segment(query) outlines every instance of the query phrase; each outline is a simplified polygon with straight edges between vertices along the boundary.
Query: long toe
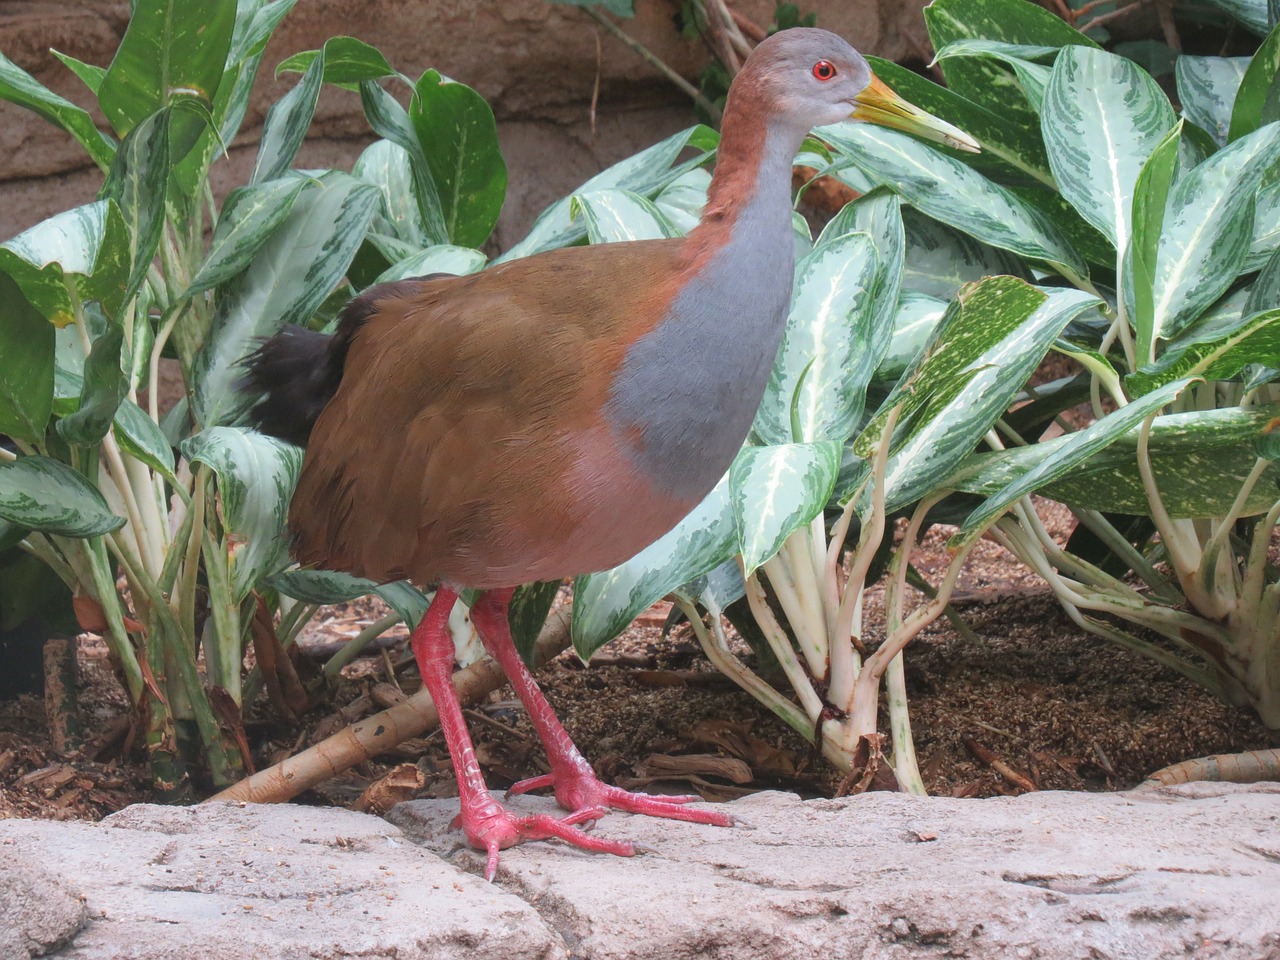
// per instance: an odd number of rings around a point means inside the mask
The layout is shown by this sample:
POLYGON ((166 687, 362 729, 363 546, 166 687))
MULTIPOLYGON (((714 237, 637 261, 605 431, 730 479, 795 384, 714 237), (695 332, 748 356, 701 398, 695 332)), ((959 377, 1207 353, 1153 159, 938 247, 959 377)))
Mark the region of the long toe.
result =
POLYGON ((614 786, 604 785, 602 801, 609 807, 637 814, 725 827, 733 826, 736 822, 733 816, 713 810, 690 807, 686 805, 701 798, 693 796, 664 796, 630 792, 614 786))

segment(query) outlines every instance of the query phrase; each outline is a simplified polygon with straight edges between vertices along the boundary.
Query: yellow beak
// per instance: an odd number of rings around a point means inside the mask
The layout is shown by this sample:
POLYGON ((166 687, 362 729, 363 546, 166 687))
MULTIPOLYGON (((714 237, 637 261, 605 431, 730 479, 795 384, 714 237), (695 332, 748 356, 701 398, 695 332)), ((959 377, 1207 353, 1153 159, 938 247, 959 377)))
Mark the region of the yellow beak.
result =
POLYGON ((857 106, 851 115, 852 119, 872 123, 907 132, 961 151, 979 153, 980 147, 976 140, 956 127, 906 101, 873 74, 870 83, 855 99, 857 106))

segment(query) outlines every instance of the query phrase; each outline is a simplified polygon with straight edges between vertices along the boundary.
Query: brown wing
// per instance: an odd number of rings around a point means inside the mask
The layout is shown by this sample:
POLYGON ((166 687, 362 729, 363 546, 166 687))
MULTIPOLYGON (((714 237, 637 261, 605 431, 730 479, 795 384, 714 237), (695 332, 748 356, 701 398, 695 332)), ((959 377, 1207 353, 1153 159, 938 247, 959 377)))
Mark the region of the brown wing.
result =
POLYGON ((556 251, 494 267, 474 276, 392 286, 354 337, 337 392, 315 423, 289 516, 298 559, 383 581, 407 577, 424 583, 447 579, 479 586, 485 565, 519 566, 524 554, 534 558, 572 521, 577 493, 565 483, 575 439, 598 427, 612 377, 630 343, 661 320, 674 294, 680 241, 649 241, 556 251))

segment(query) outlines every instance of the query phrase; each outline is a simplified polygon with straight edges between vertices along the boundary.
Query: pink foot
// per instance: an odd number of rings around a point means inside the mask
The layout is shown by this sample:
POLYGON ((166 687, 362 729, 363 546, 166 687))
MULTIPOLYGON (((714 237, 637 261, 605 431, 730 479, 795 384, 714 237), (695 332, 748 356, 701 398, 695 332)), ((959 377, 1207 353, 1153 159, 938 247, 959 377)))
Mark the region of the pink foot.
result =
POLYGON ((606 812, 600 807, 580 809, 561 819, 547 814, 527 815, 514 815, 491 798, 487 803, 481 803, 478 809, 465 806, 451 824, 461 828, 470 846, 487 852, 486 880, 492 881, 497 869, 499 852, 523 841, 557 839, 583 850, 629 857, 636 853, 634 846, 628 842, 590 836, 577 825, 599 819, 606 812))
POLYGON ((702 800, 696 795, 665 796, 630 792, 618 787, 603 783, 593 773, 577 770, 567 773, 562 773, 558 779, 554 773, 517 782, 507 792, 508 796, 521 794, 548 786, 554 787, 558 803, 576 816, 581 812, 611 808, 637 814, 726 827, 735 825, 733 816, 709 810, 686 808, 686 804, 702 800))

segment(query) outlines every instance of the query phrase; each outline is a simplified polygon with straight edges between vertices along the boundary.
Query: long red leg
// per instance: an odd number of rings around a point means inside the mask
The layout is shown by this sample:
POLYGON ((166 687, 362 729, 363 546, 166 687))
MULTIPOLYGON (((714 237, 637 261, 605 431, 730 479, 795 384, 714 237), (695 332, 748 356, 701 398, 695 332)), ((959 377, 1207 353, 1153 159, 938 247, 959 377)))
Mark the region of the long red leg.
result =
POLYGON ((411 643, 423 681, 435 704, 458 783, 461 809, 458 821, 469 843, 487 852, 486 878, 492 880, 497 868, 499 851, 524 840, 539 840, 554 837, 585 850, 629 856, 635 852, 631 844, 589 836, 575 825, 599 818, 604 812, 602 807, 578 809, 571 816, 560 819, 548 815, 516 816, 511 814, 490 795, 485 784, 451 679, 454 657, 453 643, 448 631, 448 617, 457 598, 457 591, 441 585, 428 610, 412 634, 411 643))
POLYGON ((519 655, 510 634, 508 608, 513 589, 489 590, 477 601, 471 612, 472 622, 490 655, 498 662, 514 687, 547 751, 551 774, 522 781, 511 788, 509 795, 553 785, 558 803, 566 809, 577 812, 608 806, 634 813, 729 827, 735 822, 731 816, 709 810, 688 808, 683 805, 701 799, 696 796, 664 796, 633 793, 602 782, 571 740, 519 655))

